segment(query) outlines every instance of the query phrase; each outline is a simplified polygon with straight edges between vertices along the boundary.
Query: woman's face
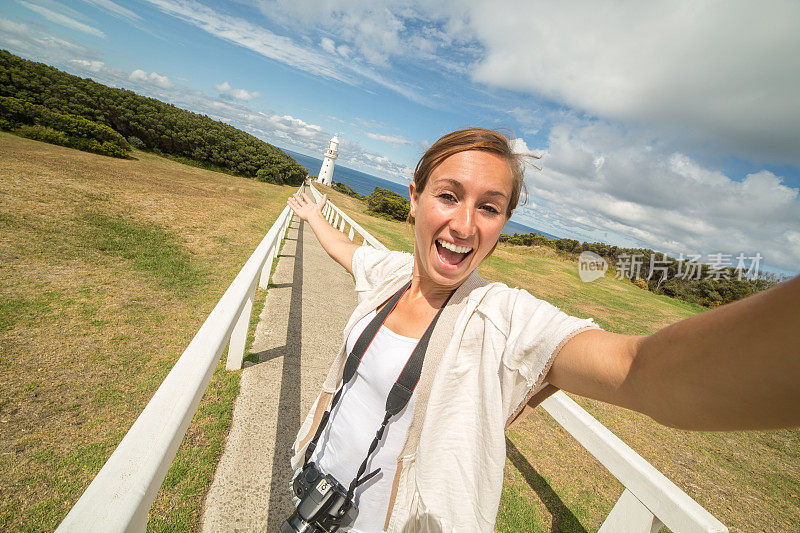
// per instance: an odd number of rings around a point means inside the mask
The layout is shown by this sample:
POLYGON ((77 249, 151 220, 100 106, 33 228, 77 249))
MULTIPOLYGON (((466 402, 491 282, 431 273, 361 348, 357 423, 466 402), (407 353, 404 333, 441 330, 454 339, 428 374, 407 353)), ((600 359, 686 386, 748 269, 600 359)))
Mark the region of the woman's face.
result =
POLYGON ((415 219, 415 268, 419 268, 418 275, 429 279, 438 285, 449 287, 460 285, 468 276, 493 249, 507 220, 506 214, 513 183, 513 177, 509 165, 499 156, 485 151, 469 150, 448 157, 432 172, 423 192, 418 192, 413 181, 410 186, 411 212, 415 219))

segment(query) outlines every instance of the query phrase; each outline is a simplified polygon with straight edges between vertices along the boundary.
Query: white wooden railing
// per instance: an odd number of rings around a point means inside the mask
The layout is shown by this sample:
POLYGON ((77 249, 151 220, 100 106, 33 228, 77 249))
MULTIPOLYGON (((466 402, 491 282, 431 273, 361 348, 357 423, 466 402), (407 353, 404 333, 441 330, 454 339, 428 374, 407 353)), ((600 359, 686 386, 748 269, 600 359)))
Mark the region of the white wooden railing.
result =
POLYGON ((256 287, 267 288, 273 262, 294 214, 287 205, 207 318, 143 411, 100 471, 57 529, 61 532, 101 532, 145 531, 148 512, 163 481, 225 347, 229 345, 226 369, 241 369, 256 287))
POLYGON ((626 444, 564 393, 559 390, 540 405, 615 477, 626 488, 601 527, 600 533, 656 533, 663 525, 676 533, 691 532, 727 532, 728 528, 696 502, 626 444))
MULTIPOLYGON (((351 242, 354 238, 354 234, 359 234, 363 239, 366 244, 378 249, 387 249, 387 247, 363 228, 339 208, 329 201, 323 209, 323 214, 328 222, 343 233, 349 226, 349 231, 346 233, 351 242)), ((310 184, 310 189, 315 201, 319 202, 323 195, 315 188, 313 184, 310 184)))
MULTIPOLYGON (((559 391, 541 403, 543 408, 614 476, 621 482, 625 489, 601 527, 600 533, 656 533, 663 525, 676 533, 691 532, 728 532, 727 528, 718 520, 564 393, 559 391)), ((383 249, 387 248, 337 207, 328 201, 323 213, 331 224, 344 232, 346 222, 350 226, 349 239, 353 239, 353 228, 373 247, 383 249)), ((316 202, 323 196, 312 185, 311 190, 316 202)))

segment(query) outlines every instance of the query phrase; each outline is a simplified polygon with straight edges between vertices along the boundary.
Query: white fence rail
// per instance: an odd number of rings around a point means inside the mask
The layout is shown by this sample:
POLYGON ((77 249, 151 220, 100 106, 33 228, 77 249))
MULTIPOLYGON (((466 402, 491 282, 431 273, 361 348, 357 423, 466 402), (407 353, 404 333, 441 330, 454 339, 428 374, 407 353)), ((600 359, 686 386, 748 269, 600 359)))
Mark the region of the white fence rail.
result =
MULTIPOLYGON (((329 223, 344 233, 349 226, 349 230, 346 234, 352 242, 355 233, 359 234, 364 240, 364 242, 377 249, 386 249, 386 246, 370 234, 351 218, 331 202, 327 202, 323 210, 323 214, 329 223)), ((315 201, 319 203, 322 195, 311 183, 310 189, 315 201)))
POLYGON ((148 512, 163 481, 225 347, 230 342, 226 367, 230 369, 241 368, 256 286, 267 288, 273 262, 293 215, 288 205, 282 212, 205 321, 152 398, 108 460, 58 528, 58 532, 116 532, 145 530, 148 512))
MULTIPOLYGON (((711 532, 717 533, 728 532, 727 528, 718 520, 564 393, 559 391, 543 402, 542 407, 614 476, 622 483, 625 489, 600 529, 600 533, 656 533, 663 525, 678 533, 711 532)), ((377 248, 387 248, 356 223, 331 202, 327 202, 323 212, 330 223, 344 232, 346 222, 351 228, 349 236, 353 240, 353 229, 364 237, 364 241, 377 248)), ((322 195, 312 185, 311 190, 316 202, 322 195)))
POLYGON ((728 532, 727 528, 718 520, 639 455, 620 439, 560 390, 547 399, 540 405, 613 475, 626 487, 624 491, 600 529, 601 533, 655 533, 664 525, 674 532, 728 532))

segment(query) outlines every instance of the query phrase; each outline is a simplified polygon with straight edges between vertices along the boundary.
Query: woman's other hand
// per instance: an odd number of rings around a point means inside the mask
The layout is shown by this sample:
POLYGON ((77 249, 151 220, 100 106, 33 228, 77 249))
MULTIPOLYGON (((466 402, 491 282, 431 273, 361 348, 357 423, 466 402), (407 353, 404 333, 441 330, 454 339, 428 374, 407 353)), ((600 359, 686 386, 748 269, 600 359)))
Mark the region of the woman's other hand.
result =
POLYGON ((297 193, 287 199, 287 204, 300 219, 308 223, 325 251, 337 262, 352 274, 352 258, 355 251, 358 247, 344 234, 329 224, 322 214, 322 210, 327 201, 327 194, 323 195, 319 203, 315 203, 306 193, 297 193))
POLYGON ((312 216, 322 218, 322 210, 327 201, 327 194, 323 195, 319 203, 315 203, 305 192, 301 193, 296 193, 288 198, 287 203, 297 216, 304 221, 308 222, 312 216))

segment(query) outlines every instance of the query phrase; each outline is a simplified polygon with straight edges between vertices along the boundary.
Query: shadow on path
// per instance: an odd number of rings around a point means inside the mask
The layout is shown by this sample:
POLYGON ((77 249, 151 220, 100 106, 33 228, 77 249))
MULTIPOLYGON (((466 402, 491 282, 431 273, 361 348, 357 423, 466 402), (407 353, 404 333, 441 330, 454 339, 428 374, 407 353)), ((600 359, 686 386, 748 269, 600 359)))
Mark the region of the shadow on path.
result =
POLYGON ((547 482, 534 468, 506 435, 506 453, 507 457, 522 475, 528 484, 537 494, 552 516, 551 531, 587 533, 587 531, 576 517, 553 490, 547 482))
POLYGON ((300 221, 297 228, 297 240, 292 278, 286 344, 281 348, 258 354, 260 362, 283 354, 282 376, 280 386, 280 398, 278 404, 278 416, 275 445, 273 458, 267 531, 278 531, 282 522, 288 517, 286 502, 290 500, 289 487, 290 465, 290 451, 301 422, 300 402, 301 380, 300 366, 302 346, 303 238, 304 223, 300 221))

